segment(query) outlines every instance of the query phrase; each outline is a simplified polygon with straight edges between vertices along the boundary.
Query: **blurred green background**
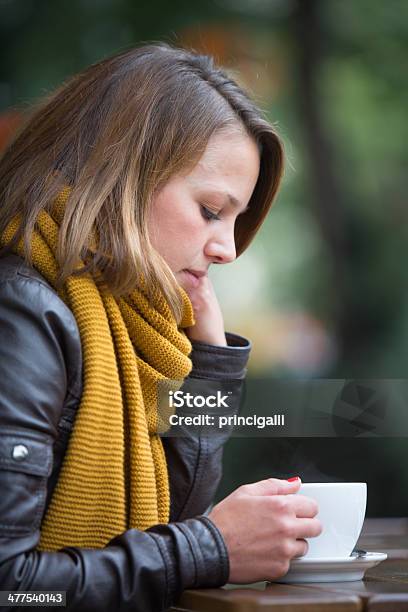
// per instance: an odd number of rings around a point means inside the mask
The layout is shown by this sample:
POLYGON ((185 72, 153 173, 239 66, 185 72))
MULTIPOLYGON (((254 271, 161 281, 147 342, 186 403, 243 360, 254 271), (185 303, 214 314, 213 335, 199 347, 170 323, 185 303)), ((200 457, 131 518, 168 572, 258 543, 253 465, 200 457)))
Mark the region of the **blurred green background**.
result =
MULTIPOLYGON (((407 377, 408 295, 404 262, 408 230, 406 193, 407 107, 408 3, 404 0, 223 0, 194 3, 185 0, 138 2, 131 0, 0 0, 0 148, 4 145, 31 104, 81 68, 132 45, 159 39, 214 54, 218 61, 231 70, 256 99, 285 141, 288 162, 284 184, 275 207, 250 250, 228 268, 215 270, 213 276, 223 309, 227 329, 248 336, 254 343, 248 376, 270 381, 280 377, 369 379, 407 377)), ((347 439, 231 439, 225 450, 225 477, 219 491, 219 498, 241 483, 275 475, 288 476, 308 469, 306 476, 368 481, 369 487, 368 513, 373 516, 403 516, 407 514, 408 467, 406 438, 362 438, 347 439)), ((256 409, 256 384, 251 399, 256 409)))

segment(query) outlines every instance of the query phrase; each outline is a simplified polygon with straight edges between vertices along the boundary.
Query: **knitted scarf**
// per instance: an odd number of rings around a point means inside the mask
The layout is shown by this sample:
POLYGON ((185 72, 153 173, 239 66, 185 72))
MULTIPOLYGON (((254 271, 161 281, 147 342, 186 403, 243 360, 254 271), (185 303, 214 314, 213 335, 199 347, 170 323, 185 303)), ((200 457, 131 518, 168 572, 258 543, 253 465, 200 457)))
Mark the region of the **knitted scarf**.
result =
MULTIPOLYGON (((115 536, 130 528, 144 530, 153 524, 169 522, 170 497, 166 460, 161 440, 158 434, 157 392, 160 381, 179 380, 179 387, 191 369, 191 345, 182 328, 194 325, 192 306, 187 294, 180 288, 184 306, 184 315, 179 329, 167 302, 159 291, 149 300, 142 291, 136 290, 124 298, 115 299, 109 291, 100 288, 89 273, 82 276, 70 276, 58 293, 73 313, 79 329, 83 355, 83 388, 77 415, 57 483, 41 527, 40 550, 57 550, 65 546, 101 548, 115 536)), ((58 231, 69 189, 65 189, 57 197, 52 215, 44 211, 40 213, 32 239, 33 266, 55 287, 57 272, 56 252, 58 231)), ((19 226, 16 218, 1 238, 3 245, 10 241, 19 226)), ((22 240, 14 252, 23 255, 22 240)))

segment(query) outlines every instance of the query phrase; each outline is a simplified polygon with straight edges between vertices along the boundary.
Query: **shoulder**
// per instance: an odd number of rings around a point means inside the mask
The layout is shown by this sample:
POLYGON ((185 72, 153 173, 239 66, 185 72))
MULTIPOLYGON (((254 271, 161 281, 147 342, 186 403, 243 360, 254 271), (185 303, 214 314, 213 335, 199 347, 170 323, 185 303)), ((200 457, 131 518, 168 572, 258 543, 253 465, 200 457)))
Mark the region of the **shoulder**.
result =
POLYGON ((10 253, 0 257, 0 282, 4 282, 16 280, 20 278, 29 278, 37 281, 50 289, 50 286, 41 274, 32 267, 21 257, 14 254, 10 253))
MULTIPOLYGON (((79 383, 82 363, 80 335, 75 318, 72 312, 42 275, 18 255, 8 254, 0 258, 0 325, 1 335, 4 340, 9 340, 14 353, 24 353, 34 358, 36 353, 40 362, 47 353, 61 363, 66 371, 68 387, 76 387, 79 383)), ((72 388, 73 394, 79 390, 72 388)))
POLYGON ((54 312, 74 335, 79 334, 74 315, 43 276, 34 268, 29 265, 23 258, 13 254, 8 254, 0 259, 0 300, 4 300, 7 296, 16 300, 24 299, 31 310, 37 309, 38 316, 45 311, 50 313, 54 312))
POLYGON ((0 258, 0 288, 3 292, 6 291, 8 283, 16 286, 21 290, 29 294, 43 296, 56 303, 60 302, 60 307, 70 312, 56 292, 46 280, 36 269, 32 267, 20 256, 13 254, 8 254, 0 258))

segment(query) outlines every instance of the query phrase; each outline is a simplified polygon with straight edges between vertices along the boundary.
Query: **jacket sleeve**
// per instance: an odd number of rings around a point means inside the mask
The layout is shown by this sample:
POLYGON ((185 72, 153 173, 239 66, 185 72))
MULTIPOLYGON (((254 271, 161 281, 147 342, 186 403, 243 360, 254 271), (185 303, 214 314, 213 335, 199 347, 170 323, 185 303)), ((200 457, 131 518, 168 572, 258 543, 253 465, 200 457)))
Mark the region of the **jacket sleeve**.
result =
MULTIPOLYGON (((219 430, 215 428, 200 429, 179 425, 171 428, 164 436, 163 440, 169 473, 171 496, 171 520, 180 520, 198 515, 206 512, 213 502, 222 474, 223 447, 231 435, 232 426, 226 426, 219 430)), ((250 341, 238 335, 227 332, 227 346, 215 346, 200 342, 193 342, 191 357, 193 364, 193 369, 181 388, 184 393, 199 394, 207 396, 220 390, 228 394, 228 409, 222 408, 222 414, 228 416, 236 414, 239 410, 243 394, 247 364, 251 348, 250 341)), ((192 406, 186 413, 192 416, 203 413, 203 409, 192 406)))
POLYGON ((220 586, 227 581, 229 570, 227 553, 221 535, 210 520, 201 516, 178 522, 154 526, 146 532, 131 529, 117 536, 102 549, 64 548, 57 552, 36 551, 46 499, 47 483, 52 469, 53 447, 67 389, 67 357, 75 323, 72 314, 54 292, 43 283, 31 278, 17 277, 0 281, 0 590, 66 590, 67 609, 78 611, 98 610, 102 612, 112 610, 142 612, 166 610, 186 588, 220 586))

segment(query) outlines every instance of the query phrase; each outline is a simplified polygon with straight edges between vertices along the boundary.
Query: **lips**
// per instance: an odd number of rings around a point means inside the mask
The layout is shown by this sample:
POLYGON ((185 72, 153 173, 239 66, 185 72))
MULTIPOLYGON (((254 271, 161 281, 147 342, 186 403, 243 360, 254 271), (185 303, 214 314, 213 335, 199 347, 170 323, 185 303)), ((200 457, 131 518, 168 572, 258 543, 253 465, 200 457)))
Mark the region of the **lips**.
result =
POLYGON ((200 278, 207 275, 207 271, 201 271, 189 269, 184 270, 197 278, 200 278))
POLYGON ((198 287, 200 283, 200 278, 204 276, 206 276, 207 273, 203 271, 185 269, 182 271, 186 282, 187 286, 194 288, 198 287))

